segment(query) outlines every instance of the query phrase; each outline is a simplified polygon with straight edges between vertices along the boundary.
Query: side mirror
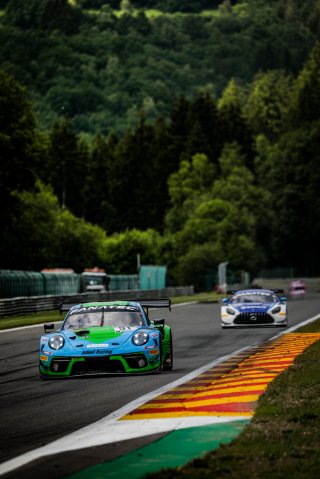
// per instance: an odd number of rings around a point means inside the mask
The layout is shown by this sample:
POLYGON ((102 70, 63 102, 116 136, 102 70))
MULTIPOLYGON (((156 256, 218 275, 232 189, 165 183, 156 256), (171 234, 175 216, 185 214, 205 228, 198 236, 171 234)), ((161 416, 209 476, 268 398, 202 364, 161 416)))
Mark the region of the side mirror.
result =
POLYGON ((281 303, 286 302, 287 298, 285 297, 280 297, 280 301, 281 303))
POLYGON ((165 319, 156 319, 151 322, 154 324, 157 328, 157 326, 162 327, 164 327, 165 323, 165 319))
POLYGON ((224 304, 228 304, 229 301, 228 298, 223 298, 222 301, 224 304))
POLYGON ((54 330, 54 325, 53 323, 51 324, 44 324, 44 327, 45 333, 50 332, 50 330, 54 330))

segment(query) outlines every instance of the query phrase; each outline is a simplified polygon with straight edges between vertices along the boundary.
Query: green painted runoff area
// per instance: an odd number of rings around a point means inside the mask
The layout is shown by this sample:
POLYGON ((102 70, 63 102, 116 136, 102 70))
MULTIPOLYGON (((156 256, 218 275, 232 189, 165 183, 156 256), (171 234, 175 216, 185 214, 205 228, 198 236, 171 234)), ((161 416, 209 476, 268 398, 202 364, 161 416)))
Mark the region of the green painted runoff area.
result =
POLYGON ((204 455, 204 454, 217 448, 222 444, 227 444, 240 434, 244 428, 250 421, 250 419, 244 419, 225 423, 181 429, 169 432, 166 436, 150 444, 118 458, 98 465, 92 466, 70 476, 67 479, 122 479, 128 475, 128 470, 130 470, 130 479, 137 479, 142 477, 146 474, 156 472, 164 468, 181 466, 193 459, 204 455))

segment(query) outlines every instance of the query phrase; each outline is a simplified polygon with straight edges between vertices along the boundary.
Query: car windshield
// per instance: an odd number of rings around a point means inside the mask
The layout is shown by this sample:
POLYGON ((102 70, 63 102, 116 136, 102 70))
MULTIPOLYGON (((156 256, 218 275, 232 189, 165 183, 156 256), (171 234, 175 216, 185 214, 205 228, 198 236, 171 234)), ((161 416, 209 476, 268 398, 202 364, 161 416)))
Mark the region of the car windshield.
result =
POLYGON ((134 329, 145 324, 144 323, 142 315, 139 311, 109 311, 103 310, 91 312, 82 310, 81 312, 77 311, 68 315, 64 322, 63 329, 78 329, 95 327, 108 326, 134 329))
POLYGON ((251 293, 247 293, 243 294, 239 294, 232 297, 230 301, 231 304, 248 303, 273 303, 278 301, 277 297, 273 294, 269 293, 257 293, 259 294, 251 293))

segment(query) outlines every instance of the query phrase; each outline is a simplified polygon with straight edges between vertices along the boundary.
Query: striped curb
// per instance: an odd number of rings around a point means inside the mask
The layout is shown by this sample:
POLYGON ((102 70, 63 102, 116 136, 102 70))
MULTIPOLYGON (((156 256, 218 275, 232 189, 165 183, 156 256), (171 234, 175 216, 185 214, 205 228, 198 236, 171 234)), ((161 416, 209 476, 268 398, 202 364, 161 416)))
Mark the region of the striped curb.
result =
POLYGON ((254 413, 260 395, 264 393, 269 383, 290 366, 298 355, 320 338, 320 333, 289 333, 270 342, 243 352, 219 365, 208 370, 196 377, 148 401, 118 419, 118 421, 133 422, 138 429, 140 424, 166 421, 170 419, 198 417, 216 418, 216 423, 170 431, 167 435, 157 441, 111 461, 90 467, 68 477, 72 479, 119 479, 130 473, 130 479, 138 479, 147 473, 156 472, 165 467, 179 467, 191 460, 217 448, 222 444, 227 444, 237 436, 249 422, 254 413), (229 422, 218 423, 223 418, 229 422))

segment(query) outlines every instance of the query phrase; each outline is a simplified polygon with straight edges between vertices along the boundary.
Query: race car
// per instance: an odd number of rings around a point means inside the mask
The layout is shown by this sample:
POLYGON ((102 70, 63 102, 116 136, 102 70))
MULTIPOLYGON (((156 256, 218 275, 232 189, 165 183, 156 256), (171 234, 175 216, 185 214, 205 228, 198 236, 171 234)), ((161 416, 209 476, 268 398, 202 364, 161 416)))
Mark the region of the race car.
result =
POLYGON ((221 310, 221 328, 250 327, 262 326, 281 327, 287 327, 287 311, 286 298, 277 296, 278 293, 283 293, 283 290, 253 289, 247 289, 234 292, 230 292, 231 297, 222 299, 223 303, 221 310))
POLYGON ((304 297, 306 293, 306 289, 305 284, 303 280, 295 280, 290 283, 289 292, 290 296, 293 298, 299 297, 300 298, 304 298, 304 297))
POLYGON ((149 320, 149 308, 170 308, 170 299, 160 300, 148 300, 96 302, 72 305, 64 304, 60 305, 60 312, 68 311, 60 328, 53 332, 48 332, 54 328, 54 324, 44 324, 45 333, 40 340, 40 348, 39 369, 41 378, 63 378, 72 376, 106 374, 131 374, 152 373, 173 369, 173 352, 171 328, 166 324, 164 319, 149 320))

